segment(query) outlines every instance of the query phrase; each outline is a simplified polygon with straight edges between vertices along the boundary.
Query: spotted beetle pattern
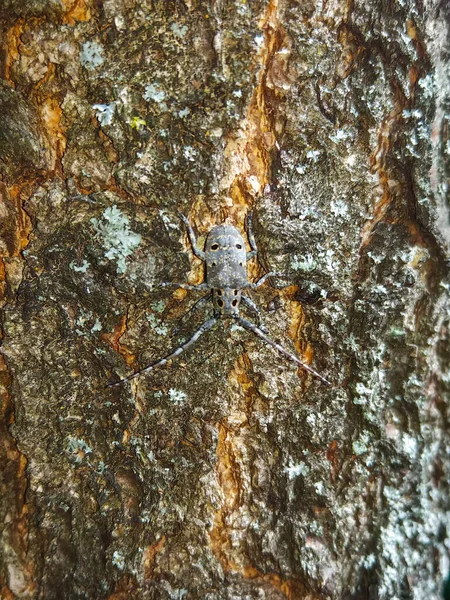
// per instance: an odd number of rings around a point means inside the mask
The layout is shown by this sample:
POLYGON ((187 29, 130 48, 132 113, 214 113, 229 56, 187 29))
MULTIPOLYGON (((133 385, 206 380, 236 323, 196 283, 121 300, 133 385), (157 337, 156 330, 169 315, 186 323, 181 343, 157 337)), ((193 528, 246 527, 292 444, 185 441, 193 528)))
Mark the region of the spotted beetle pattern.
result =
POLYGON ((257 246, 253 235, 251 214, 247 218, 247 235, 251 250, 247 252, 244 238, 236 227, 224 224, 213 227, 208 234, 204 251, 199 249, 193 229, 185 216, 179 214, 186 226, 194 255, 203 261, 206 267, 205 283, 194 285, 176 283, 163 283, 162 286, 175 286, 191 290, 208 290, 208 294, 196 302, 193 309, 212 301, 214 309, 214 316, 203 323, 193 334, 190 339, 176 349, 167 356, 129 376, 109 384, 108 387, 118 386, 167 363, 191 346, 207 331, 211 329, 222 319, 233 319, 244 328, 254 334, 287 358, 326 384, 331 385, 329 381, 294 355, 275 342, 267 335, 268 331, 263 325, 253 323, 240 315, 241 303, 245 304, 251 311, 259 316, 259 310, 252 300, 243 294, 243 290, 259 288, 270 276, 284 276, 280 273, 268 272, 255 283, 249 282, 247 278, 247 261, 257 256, 257 246))

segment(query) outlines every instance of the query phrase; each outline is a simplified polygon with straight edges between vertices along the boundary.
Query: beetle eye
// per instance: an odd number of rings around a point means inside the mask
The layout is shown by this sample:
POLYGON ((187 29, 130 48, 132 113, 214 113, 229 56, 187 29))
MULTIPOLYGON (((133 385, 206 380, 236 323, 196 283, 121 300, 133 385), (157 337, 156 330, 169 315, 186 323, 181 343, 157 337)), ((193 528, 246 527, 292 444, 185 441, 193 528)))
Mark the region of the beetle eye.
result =
POLYGON ((215 251, 216 250, 220 247, 219 246, 217 243, 215 243, 211 246, 211 250, 215 251))
POLYGON ((242 249, 242 245, 240 244, 236 244, 236 248, 238 249, 242 249))

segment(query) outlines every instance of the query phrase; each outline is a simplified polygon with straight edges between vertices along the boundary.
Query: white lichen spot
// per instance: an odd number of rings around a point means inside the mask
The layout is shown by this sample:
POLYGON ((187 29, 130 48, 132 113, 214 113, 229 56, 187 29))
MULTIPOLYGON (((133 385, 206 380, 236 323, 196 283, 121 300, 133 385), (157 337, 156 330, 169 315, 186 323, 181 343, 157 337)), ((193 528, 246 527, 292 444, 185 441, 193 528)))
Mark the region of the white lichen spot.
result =
POLYGON ((196 150, 193 147, 189 146, 185 146, 183 150, 183 154, 185 158, 191 162, 194 162, 197 154, 196 150))
POLYGON ((303 272, 311 272, 315 270, 317 266, 317 264, 314 259, 313 255, 310 253, 303 257, 299 257, 295 254, 291 263, 291 268, 303 272))
POLYGON ((315 428, 317 423, 317 417, 315 414, 311 413, 307 415, 306 420, 307 423, 310 427, 315 428))
POLYGON ((250 176, 246 178, 246 179, 252 189, 253 193, 257 193, 260 191, 261 187, 260 183, 257 176, 253 175, 250 176))
POLYGON ((154 101, 159 103, 165 100, 166 94, 161 88, 154 84, 148 84, 145 89, 143 96, 145 100, 150 101, 154 101))
POLYGON ((83 44, 80 54, 80 60, 82 65, 89 70, 92 70, 99 66, 103 64, 104 60, 104 50, 102 46, 94 40, 95 41, 88 41, 83 44))
POLYGON ((315 488, 317 494, 322 495, 326 495, 326 490, 324 485, 323 482, 319 481, 314 484, 314 488, 315 488))
POLYGON ((309 150, 306 155, 307 158, 312 160, 313 162, 317 162, 321 152, 320 150, 309 150))
POLYGON ((356 391, 358 395, 353 398, 353 403, 357 405, 364 405, 372 398, 374 391, 372 388, 368 387, 362 382, 358 382, 356 385, 356 391))
POLYGON ((97 234, 97 236, 101 238, 103 246, 107 251, 105 255, 108 260, 113 260, 117 262, 117 274, 123 274, 126 270, 126 258, 131 255, 141 242, 141 235, 130 230, 128 217, 122 214, 115 204, 105 209, 101 219, 92 218, 91 221, 97 234))
POLYGON ((189 115, 191 111, 190 111, 189 107, 185 107, 185 108, 181 110, 178 112, 178 116, 181 118, 183 118, 189 115))
POLYGON ((332 214, 339 217, 344 217, 348 215, 348 207, 346 203, 342 200, 340 199, 335 200, 337 201, 333 200, 330 203, 330 209, 332 214))
POLYGON ((263 34, 259 34, 254 37, 254 42, 257 47, 260 48, 263 46, 264 42, 264 36, 263 34))
POLYGON ((359 438, 352 443, 352 448, 354 453, 358 456, 367 452, 369 448, 370 438, 367 432, 363 432, 359 437, 359 438))
POLYGON ((310 470, 308 466, 302 461, 296 464, 294 464, 291 459, 289 466, 284 469, 284 472, 287 473, 289 480, 292 480, 299 476, 306 476, 310 470))
POLYGON ((82 264, 79 266, 76 265, 75 262, 70 262, 69 266, 73 271, 77 272, 86 273, 90 265, 87 260, 83 260, 82 264))
POLYGON ((422 91, 423 97, 428 99, 434 97, 434 78, 432 73, 428 73, 428 74, 417 82, 422 91))
POLYGON ((329 271, 333 273, 337 271, 338 271, 338 266, 339 266, 334 259, 335 252, 333 250, 329 249, 325 252, 324 258, 325 260, 325 268, 329 271))
POLYGON ((246 0, 236 0, 235 3, 236 9, 239 15, 243 16, 247 16, 250 11, 248 6, 247 5, 246 0))
POLYGON ((168 396, 171 402, 177 405, 183 404, 186 401, 187 397, 186 393, 180 390, 174 389, 176 388, 171 388, 170 390, 169 388, 168 396))
POLYGON ((418 443, 417 439, 407 433, 402 433, 401 438, 401 443, 403 452, 413 461, 418 457, 419 451, 418 443))
POLYGON ((374 567, 377 561, 376 557, 374 554, 370 554, 366 556, 364 556, 361 560, 360 565, 364 568, 368 570, 374 567))
POLYGON ((347 129, 338 129, 335 134, 329 136, 329 137, 334 143, 338 143, 349 139, 353 139, 354 136, 352 132, 347 129))
POLYGON ((124 557, 121 552, 117 551, 116 550, 113 554, 112 559, 112 564, 118 568, 118 569, 123 570, 125 567, 125 561, 124 557))
POLYGON ((372 260, 375 264, 380 264, 385 258, 385 256, 383 255, 377 255, 370 251, 368 251, 367 254, 372 260))
POLYGON ((219 127, 218 127, 211 130, 209 136, 210 134, 210 137, 218 139, 222 137, 223 135, 223 129, 219 127))
POLYGON ((96 116, 101 126, 111 125, 113 118, 116 104, 117 103, 113 102, 109 104, 95 104, 91 107, 96 111, 96 116))
POLYGON ((125 31, 126 29, 126 24, 125 19, 122 14, 121 16, 120 14, 114 17, 114 22, 115 26, 118 31, 125 31))

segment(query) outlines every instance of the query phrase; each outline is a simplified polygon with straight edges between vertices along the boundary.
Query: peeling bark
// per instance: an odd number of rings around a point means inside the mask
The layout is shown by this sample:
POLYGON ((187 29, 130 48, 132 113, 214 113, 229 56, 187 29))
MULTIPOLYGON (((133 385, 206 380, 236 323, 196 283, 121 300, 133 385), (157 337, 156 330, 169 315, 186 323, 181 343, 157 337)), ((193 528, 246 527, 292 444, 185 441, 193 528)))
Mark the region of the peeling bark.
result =
POLYGON ((7 599, 234 599, 438 600, 449 577, 449 242, 449 8, 438 1, 298 2, 293 0, 179 1, 145 0, 4 0, 0 5, 1 54, 0 59, 0 226, 1 360, 0 597, 7 599), (202 282, 202 262, 193 257, 177 209, 188 215, 202 243, 211 226, 226 221, 243 230, 246 213, 253 211, 259 256, 248 268, 252 281, 268 270, 290 273, 290 286, 275 278, 251 297, 261 306, 272 337, 334 382, 330 390, 239 329, 222 324, 168 366, 113 389, 105 385, 151 363, 185 340, 206 315, 200 310, 182 318, 197 297, 183 290, 167 291, 159 282, 202 282))

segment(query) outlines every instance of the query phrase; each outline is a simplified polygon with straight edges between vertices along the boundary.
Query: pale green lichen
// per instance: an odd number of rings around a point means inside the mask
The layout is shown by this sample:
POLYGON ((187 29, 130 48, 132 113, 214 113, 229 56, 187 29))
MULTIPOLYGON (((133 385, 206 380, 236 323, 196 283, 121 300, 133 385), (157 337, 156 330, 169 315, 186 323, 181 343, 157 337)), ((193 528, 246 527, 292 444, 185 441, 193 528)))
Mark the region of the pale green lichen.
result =
POLYGON ((88 444, 84 440, 80 438, 76 438, 72 436, 68 436, 67 451, 76 464, 81 464, 85 456, 92 453, 92 450, 88 444))
POLYGON ((143 96, 145 100, 149 101, 151 100, 155 102, 160 103, 164 101, 166 97, 165 92, 158 86, 154 84, 147 84, 143 96))
POLYGON ((74 261, 69 264, 69 266, 73 271, 77 272, 86 273, 90 265, 86 260, 83 260, 82 264, 79 266, 76 265, 74 261))
POLYGON ((95 41, 88 41, 83 44, 80 54, 80 60, 82 65, 88 70, 92 70, 99 66, 103 64, 104 60, 104 50, 102 46, 94 40, 95 41))
POLYGON ((157 334, 165 336, 168 332, 168 327, 165 325, 158 319, 152 314, 147 314, 146 317, 152 328, 152 330, 156 332, 157 334))
POLYGON ((94 324, 91 329, 92 334, 93 333, 97 331, 101 331, 102 330, 102 326, 100 320, 97 318, 95 323, 94 324))
POLYGON ((96 230, 97 236, 101 238, 103 246, 107 251, 105 255, 108 260, 113 260, 117 262, 117 274, 123 274, 126 270, 126 258, 131 255, 141 242, 141 235, 130 230, 128 217, 122 214, 118 207, 114 205, 105 209, 101 219, 92 218, 91 222, 96 230))
POLYGON ((101 126, 110 125, 112 124, 114 114, 116 105, 117 103, 113 102, 109 104, 95 104, 91 107, 96 111, 96 116, 101 126))
POLYGON ((166 305, 166 302, 163 300, 161 300, 154 303, 150 304, 150 308, 154 311, 158 313, 162 313, 165 309, 166 305))
POLYGON ((170 27, 170 28, 174 35, 180 38, 181 39, 185 36, 188 30, 188 27, 184 25, 180 25, 177 23, 172 23, 170 27))

